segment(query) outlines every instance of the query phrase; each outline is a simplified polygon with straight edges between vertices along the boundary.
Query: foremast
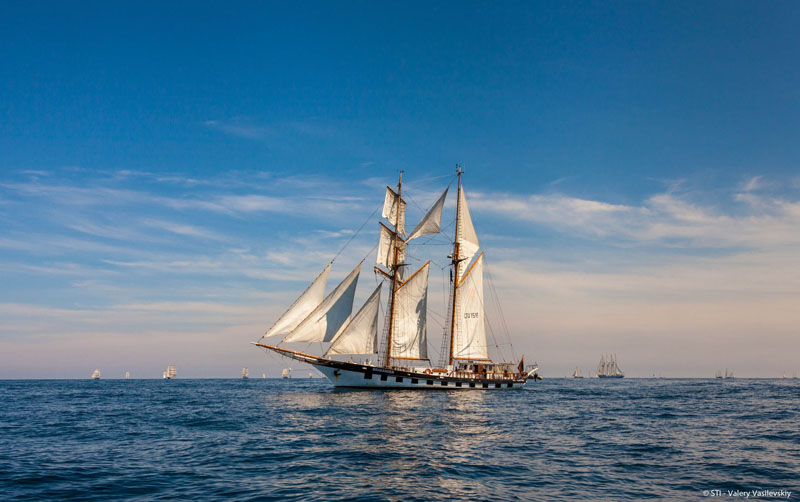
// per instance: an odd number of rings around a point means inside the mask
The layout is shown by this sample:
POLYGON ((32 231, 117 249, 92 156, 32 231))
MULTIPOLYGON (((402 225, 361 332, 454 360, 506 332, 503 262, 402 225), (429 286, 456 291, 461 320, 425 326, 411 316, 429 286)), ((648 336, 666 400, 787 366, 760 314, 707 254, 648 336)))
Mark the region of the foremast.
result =
POLYGON ((401 214, 402 194, 402 176, 404 171, 401 170, 399 175, 397 195, 397 209, 395 212, 394 231, 393 236, 392 265, 390 269, 391 273, 391 295, 389 317, 389 323, 386 344, 386 352, 384 366, 391 367, 392 342, 394 326, 395 303, 398 284, 398 274, 399 268, 398 264, 399 250, 398 239, 400 218, 401 214))

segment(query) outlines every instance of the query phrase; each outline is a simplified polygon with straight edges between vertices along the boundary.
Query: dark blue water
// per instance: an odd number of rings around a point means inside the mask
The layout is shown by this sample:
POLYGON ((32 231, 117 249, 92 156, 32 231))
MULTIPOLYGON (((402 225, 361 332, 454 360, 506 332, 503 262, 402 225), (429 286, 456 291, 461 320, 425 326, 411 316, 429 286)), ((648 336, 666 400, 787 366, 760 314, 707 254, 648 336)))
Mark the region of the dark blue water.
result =
POLYGON ((791 499, 800 499, 800 380, 626 380, 615 381, 550 379, 530 384, 525 391, 334 391, 325 380, 256 380, 0 381, 0 499, 7 500, 528 500, 702 500, 704 491, 757 489, 792 490, 791 499))

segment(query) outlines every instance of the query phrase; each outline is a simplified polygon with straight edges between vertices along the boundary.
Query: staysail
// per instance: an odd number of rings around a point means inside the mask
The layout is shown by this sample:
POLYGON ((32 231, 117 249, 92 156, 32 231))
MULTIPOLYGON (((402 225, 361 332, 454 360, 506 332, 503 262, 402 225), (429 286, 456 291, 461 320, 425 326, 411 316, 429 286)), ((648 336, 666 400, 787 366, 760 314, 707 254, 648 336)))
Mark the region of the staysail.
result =
POLYGON ((284 335, 289 333, 297 327, 322 301, 327 282, 328 276, 332 263, 330 263, 325 268, 304 292, 274 324, 265 334, 264 337, 268 337, 276 335, 284 335))
POLYGON ((382 215, 383 217, 388 219, 392 224, 397 226, 397 232, 401 235, 405 235, 405 222, 406 202, 395 192, 389 187, 387 185, 384 204, 382 215))
POLYGON ((427 290, 429 267, 429 261, 397 288, 394 300, 394 311, 391 344, 391 357, 402 359, 428 359, 426 322, 427 316, 427 290))
POLYGON ((444 191, 444 192, 429 210, 407 238, 406 243, 415 238, 427 235, 439 233, 442 213, 444 204, 449 188, 444 191))
POLYGON ((471 218, 463 189, 459 190, 458 205, 458 212, 460 216, 460 220, 456 232, 456 241, 459 246, 459 269, 458 277, 462 276, 464 271, 469 264, 470 260, 475 254, 480 246, 471 218))
POLYGON ((483 270, 483 253, 481 253, 472 264, 457 286, 455 329, 453 335, 453 359, 485 360, 489 359, 485 328, 484 311, 483 270))
POLYGON ((286 342, 327 342, 333 339, 343 324, 347 322, 351 313, 358 278, 362 263, 358 264, 342 282, 304 319, 282 340, 286 342))
POLYGON ((380 303, 381 282, 358 312, 333 340, 332 344, 325 355, 338 354, 371 354, 377 351, 378 316, 380 303))

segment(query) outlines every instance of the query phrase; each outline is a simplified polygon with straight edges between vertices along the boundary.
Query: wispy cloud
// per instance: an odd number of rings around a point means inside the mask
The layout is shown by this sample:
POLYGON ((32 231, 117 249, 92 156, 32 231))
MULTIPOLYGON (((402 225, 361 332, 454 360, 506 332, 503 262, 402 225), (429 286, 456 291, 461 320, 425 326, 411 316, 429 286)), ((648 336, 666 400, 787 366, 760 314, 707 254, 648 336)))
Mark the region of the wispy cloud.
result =
POLYGON ((671 192, 652 195, 642 205, 632 206, 577 198, 561 194, 520 196, 516 195, 481 193, 473 194, 472 205, 476 209, 546 226, 557 231, 595 238, 614 238, 644 244, 663 243, 674 246, 714 247, 741 246, 759 247, 767 245, 800 243, 800 202, 752 194, 733 194, 731 200, 748 200, 752 211, 737 216, 712 206, 703 206, 689 201, 671 192))
POLYGON ((220 241, 225 241, 229 239, 224 236, 211 230, 198 226, 161 220, 146 219, 141 222, 147 226, 167 231, 178 235, 190 237, 220 241))

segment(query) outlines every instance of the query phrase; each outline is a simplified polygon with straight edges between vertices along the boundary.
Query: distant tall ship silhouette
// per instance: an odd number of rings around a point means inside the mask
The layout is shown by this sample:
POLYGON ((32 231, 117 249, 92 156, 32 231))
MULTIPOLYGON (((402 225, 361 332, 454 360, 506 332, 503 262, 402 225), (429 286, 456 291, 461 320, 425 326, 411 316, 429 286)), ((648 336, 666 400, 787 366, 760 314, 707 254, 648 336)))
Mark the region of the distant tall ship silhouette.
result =
POLYGON ((175 366, 173 365, 168 365, 167 370, 163 372, 163 379, 169 379, 167 380, 175 379, 177 376, 177 371, 175 366))
POLYGON ((730 379, 734 378, 734 374, 727 369, 729 368, 725 368, 724 374, 722 370, 718 370, 715 374, 715 378, 720 379, 730 379))
POLYGON ((246 367, 242 369, 242 379, 248 379, 249 377, 249 369, 246 367))
POLYGON ((580 378, 580 379, 584 378, 582 374, 577 367, 576 367, 572 375, 573 378, 580 378))
POLYGON ((96 380, 101 378, 101 374, 99 369, 95 369, 91 376, 91 378, 96 380))
POLYGON ((598 366, 596 374, 597 378, 623 378, 624 374, 619 367, 616 360, 616 355, 603 355, 598 366))

